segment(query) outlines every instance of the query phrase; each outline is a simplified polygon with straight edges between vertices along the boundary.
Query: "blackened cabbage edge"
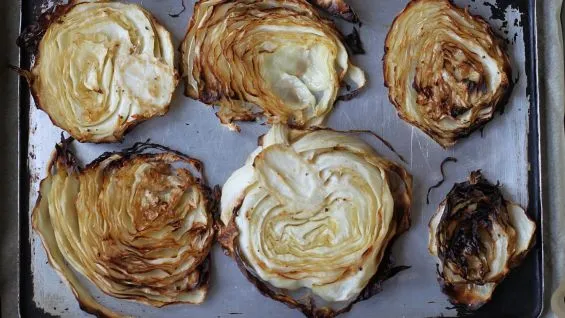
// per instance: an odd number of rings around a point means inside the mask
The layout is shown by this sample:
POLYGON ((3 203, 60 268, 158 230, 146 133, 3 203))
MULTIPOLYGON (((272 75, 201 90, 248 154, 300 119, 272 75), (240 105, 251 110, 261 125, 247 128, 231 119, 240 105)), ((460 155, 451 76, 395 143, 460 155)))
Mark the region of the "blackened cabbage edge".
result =
POLYGON ((404 168, 379 156, 368 144, 344 132, 318 128, 298 129, 275 124, 272 129, 259 140, 259 148, 252 153, 243 167, 233 173, 223 187, 220 219, 217 223, 219 241, 229 255, 233 257, 246 278, 257 287, 262 294, 300 310, 308 317, 332 317, 350 310, 355 303, 369 298, 380 291, 381 283, 406 267, 393 268, 390 258, 390 247, 395 239, 410 227, 410 209, 412 197, 412 177, 404 168))
POLYGON ((332 110, 343 86, 354 89, 347 95, 351 96, 366 85, 366 78, 363 71, 351 63, 349 54, 343 43, 343 37, 336 28, 333 22, 323 17, 314 6, 305 0, 247 0, 233 1, 204 0, 196 2, 193 15, 181 47, 182 56, 181 63, 182 77, 185 83, 185 95, 209 105, 220 106, 216 114, 221 123, 233 130, 240 130, 235 121, 252 121, 265 116, 269 123, 291 124, 304 127, 321 125, 332 110))
POLYGON ((508 100, 512 87, 511 77, 512 72, 508 56, 504 50, 501 41, 494 33, 489 25, 479 16, 473 16, 467 10, 458 7, 448 0, 412 0, 395 19, 386 37, 383 70, 385 86, 389 88, 389 99, 397 109, 399 117, 422 130, 442 146, 446 148, 454 145, 458 139, 468 136, 491 120, 497 110, 501 109, 508 100))
POLYGON ((504 199, 498 184, 494 185, 484 178, 479 170, 471 173, 468 181, 455 184, 432 218, 429 224, 429 252, 438 259, 438 280, 442 290, 454 305, 459 305, 468 310, 476 310, 489 301, 497 285, 504 279, 511 269, 519 265, 534 244, 536 224, 519 205, 504 199))
POLYGON ((180 77, 174 67, 174 49, 170 33, 148 12, 139 5, 100 0, 96 1, 71 0, 68 4, 56 6, 42 15, 37 23, 25 29, 18 39, 18 44, 36 54, 32 71, 18 70, 28 82, 37 107, 47 113, 52 123, 66 131, 77 140, 83 142, 103 143, 119 141, 130 130, 141 122, 166 113, 180 77))
POLYGON ((347 21, 354 23, 359 22, 359 18, 352 8, 347 4, 345 0, 307 0, 310 2, 320 7, 325 10, 332 15, 340 17, 347 21))
POLYGON ((201 162, 169 148, 148 142, 139 143, 121 152, 105 153, 82 169, 69 148, 70 138, 58 144, 48 168, 48 175, 40 184, 39 196, 32 213, 32 226, 42 239, 49 262, 71 289, 83 310, 100 317, 122 317, 118 313, 100 304, 80 281, 78 272, 105 293, 116 298, 126 299, 157 307, 179 303, 199 304, 204 301, 208 290, 211 261, 209 253, 215 237, 213 213, 218 200, 207 186, 202 173, 203 167, 201 162))

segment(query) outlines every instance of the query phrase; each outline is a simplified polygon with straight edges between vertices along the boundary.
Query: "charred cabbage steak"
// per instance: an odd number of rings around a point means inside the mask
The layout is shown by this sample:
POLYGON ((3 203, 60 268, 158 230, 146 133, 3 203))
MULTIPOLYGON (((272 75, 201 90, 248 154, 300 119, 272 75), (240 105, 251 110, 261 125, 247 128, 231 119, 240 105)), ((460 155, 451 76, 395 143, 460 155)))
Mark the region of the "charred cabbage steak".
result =
POLYGON ((221 201, 221 215, 219 241, 234 258, 247 278, 265 295, 299 309, 309 317, 331 317, 349 310, 354 303, 368 298, 380 290, 380 283, 391 275, 388 248, 395 238, 409 228, 412 178, 403 168, 382 158, 366 143, 345 133, 329 130, 301 130, 275 125, 261 140, 259 148, 253 152, 243 167, 232 174, 224 186, 221 201))
POLYGON ((48 114, 53 123, 66 131, 81 142, 112 142, 121 140, 126 132, 140 122, 167 112, 174 91, 178 82, 178 75, 173 65, 174 50, 170 33, 139 5, 105 1, 72 1, 68 4, 60 6, 40 18, 40 30, 35 30, 36 35, 42 35, 35 57, 35 64, 30 72, 22 71, 29 84, 37 106, 48 114))
POLYGON ((83 168, 78 165, 72 152, 68 149, 69 139, 56 146, 56 151, 48 169, 48 176, 41 182, 39 197, 32 215, 32 225, 41 237, 50 263, 71 288, 83 310, 96 315, 114 317, 119 315, 98 303, 78 279, 78 272, 108 295, 118 298, 131 300, 158 307, 178 303, 198 304, 204 301, 208 289, 210 260, 209 253, 214 237, 212 210, 214 200, 203 179, 195 176, 201 174, 202 164, 196 160, 156 144, 141 143, 121 152, 104 154, 83 168))
POLYGON ((261 1, 251 0, 229 1, 205 0, 196 3, 188 31, 182 45, 182 68, 186 95, 207 104, 221 106, 217 114, 222 123, 234 130, 240 129, 233 121, 250 121, 265 115, 271 123, 289 123, 299 126, 320 125, 332 110, 342 86, 350 86, 354 91, 362 88, 366 81, 364 73, 350 62, 348 51, 342 43, 342 37, 332 22, 322 17, 313 6, 305 0, 271 0, 261 1))
POLYGON ((534 243, 536 225, 519 205, 504 199, 498 185, 494 185, 484 178, 479 170, 470 174, 469 181, 455 184, 429 223, 429 252, 438 259, 438 277, 442 290, 454 305, 461 305, 470 310, 477 309, 490 300, 495 287, 503 280, 510 270, 520 264, 534 243))
POLYGON ((448 0, 412 0, 396 18, 387 35, 385 45, 385 55, 383 60, 385 84, 389 89, 389 98, 396 108, 400 117, 419 128, 444 147, 449 147, 455 144, 457 140, 468 135, 491 120, 496 110, 503 106, 507 99, 511 85, 511 70, 509 59, 489 25, 480 17, 471 15, 467 10, 457 7, 448 0))

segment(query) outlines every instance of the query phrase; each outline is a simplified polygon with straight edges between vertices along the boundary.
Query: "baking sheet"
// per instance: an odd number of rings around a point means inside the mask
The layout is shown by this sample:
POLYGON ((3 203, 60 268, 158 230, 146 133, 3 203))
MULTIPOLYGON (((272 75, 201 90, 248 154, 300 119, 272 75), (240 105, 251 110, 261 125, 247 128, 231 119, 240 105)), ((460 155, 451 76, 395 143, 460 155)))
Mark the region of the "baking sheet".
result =
MULTIPOLYGON (((380 317, 423 317, 456 314, 439 289, 435 276, 435 263, 427 251, 427 223, 437 205, 454 183, 464 180, 470 171, 481 168, 488 179, 501 181, 506 197, 525 206, 538 198, 538 184, 531 179, 539 172, 538 160, 532 161, 532 145, 538 146, 537 126, 531 122, 537 120, 536 89, 531 87, 533 72, 526 72, 534 59, 530 52, 532 28, 524 30, 530 25, 527 5, 511 6, 472 1, 454 1, 460 5, 468 5, 471 12, 485 17, 499 34, 507 39, 516 84, 504 114, 495 118, 481 133, 477 132, 449 150, 444 150, 422 132, 399 119, 388 99, 382 76, 382 62, 384 38, 393 19, 404 7, 407 1, 387 1, 371 2, 356 0, 350 2, 358 11, 363 24, 360 31, 367 53, 353 57, 354 62, 367 72, 369 80, 368 88, 356 99, 338 104, 328 123, 330 127, 338 129, 370 129, 387 139, 408 161, 407 167, 414 176, 413 226, 395 244, 393 252, 397 264, 413 267, 386 282, 382 293, 355 306, 345 317, 373 315, 377 309, 380 317), (447 182, 430 194, 430 205, 425 204, 427 188, 441 179, 439 164, 449 155, 460 161, 446 165, 447 182)), ((269 128, 256 123, 242 124, 242 133, 234 133, 219 125, 213 109, 183 96, 179 87, 170 111, 166 116, 143 123, 127 135, 123 144, 103 145, 75 144, 79 156, 85 163, 107 150, 117 150, 146 139, 172 147, 204 161, 210 184, 223 184, 232 172, 241 166, 250 152, 256 147, 256 139, 269 128)), ((209 317, 230 317, 236 315, 247 317, 301 317, 300 313, 260 295, 253 285, 247 282, 233 261, 223 254, 218 245, 213 252, 212 286, 207 301, 200 306, 178 305, 157 309, 126 301, 119 301, 104 295, 95 288, 91 288, 100 301, 111 308, 128 314, 147 317, 178 316, 209 317)), ((22 310, 31 310, 27 304, 40 308, 37 312, 66 317, 89 316, 80 310, 71 292, 46 262, 46 256, 38 236, 30 232, 31 243, 29 289, 22 303, 22 310), (26 297, 32 298, 33 302, 25 302, 26 297)), ((523 267, 514 273, 498 288, 492 303, 484 308, 485 312, 535 316, 541 309, 541 283, 539 268, 540 256, 538 247, 528 258, 523 267), (520 293, 513 296, 516 286, 520 286, 520 293)), ((35 203, 38 183, 45 175, 45 167, 54 145, 60 139, 60 129, 54 127, 43 112, 31 106, 29 114, 29 132, 28 161, 30 176, 29 207, 35 203)), ((185 0, 186 10, 176 18, 169 16, 181 12, 181 0, 156 0, 152 1, 137 1, 150 11, 172 32, 174 41, 179 44, 186 30, 194 2, 185 0)), ((398 162, 397 158, 380 143, 369 136, 362 136, 384 156, 398 162)), ((34 8, 46 9, 52 2, 38 1, 34 8)), ((349 33, 354 25, 339 23, 344 33, 349 33)), ((541 215, 537 204, 529 205, 531 214, 541 215)))

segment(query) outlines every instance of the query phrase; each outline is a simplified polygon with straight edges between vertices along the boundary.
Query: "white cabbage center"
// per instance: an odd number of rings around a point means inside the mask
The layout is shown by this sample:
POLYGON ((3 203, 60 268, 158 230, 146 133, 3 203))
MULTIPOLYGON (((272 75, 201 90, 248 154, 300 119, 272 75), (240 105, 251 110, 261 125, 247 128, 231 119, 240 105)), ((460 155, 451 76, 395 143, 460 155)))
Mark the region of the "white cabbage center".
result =
POLYGON ((186 79, 186 94, 205 103, 222 106, 217 114, 222 123, 234 128, 233 121, 254 119, 263 114, 274 122, 291 123, 298 125, 319 125, 331 111, 341 85, 345 82, 351 83, 357 90, 365 85, 365 75, 360 69, 350 63, 348 54, 335 27, 319 15, 312 6, 301 0, 273 1, 260 1, 245 0, 228 2, 210 1, 197 3, 189 29, 182 46, 184 75, 186 79))
POLYGON ((286 141, 276 138, 276 127, 264 139, 264 145, 253 154, 247 165, 233 174, 224 187, 222 199, 222 220, 227 224, 233 200, 243 191, 245 195, 235 220, 239 231, 239 246, 246 260, 253 268, 260 278, 276 287, 294 290, 304 287, 311 289, 315 294, 328 301, 347 301, 357 296, 377 271, 384 242, 386 242, 393 213, 393 200, 384 171, 373 165, 353 149, 366 146, 355 139, 338 133, 324 131, 311 133, 291 145, 285 145, 286 141), (334 150, 337 146, 349 143, 352 149, 334 150))
POLYGON ((396 19, 387 36, 384 63, 385 82, 389 88, 390 99, 394 103, 402 118, 417 126, 445 147, 453 145, 457 139, 466 135, 492 118, 495 109, 503 100, 509 86, 510 68, 508 59, 486 22, 453 5, 449 0, 429 0, 410 3, 396 19))
POLYGON ((184 167, 174 168, 185 165, 184 158, 164 153, 142 158, 125 159, 120 155, 114 155, 79 171, 75 167, 67 166, 60 157, 55 158, 54 166, 49 167, 50 174, 41 182, 40 197, 32 215, 33 226, 41 237, 51 264, 69 284, 77 298, 86 305, 87 311, 99 310, 106 316, 117 316, 95 300, 73 271, 79 272, 106 293, 114 297, 133 300, 158 307, 174 303, 202 303, 207 293, 206 269, 200 267, 206 260, 214 235, 207 197, 193 175, 184 167))
POLYGON ((39 49, 40 54, 38 62, 33 71, 37 78, 34 83, 42 107, 56 123, 75 136, 94 135, 95 141, 123 133, 129 123, 141 118, 145 118, 164 113, 172 97, 176 84, 176 75, 173 65, 173 48, 169 33, 159 25, 140 7, 135 4, 105 3, 82 3, 75 6, 56 23, 51 25, 42 40, 39 49))

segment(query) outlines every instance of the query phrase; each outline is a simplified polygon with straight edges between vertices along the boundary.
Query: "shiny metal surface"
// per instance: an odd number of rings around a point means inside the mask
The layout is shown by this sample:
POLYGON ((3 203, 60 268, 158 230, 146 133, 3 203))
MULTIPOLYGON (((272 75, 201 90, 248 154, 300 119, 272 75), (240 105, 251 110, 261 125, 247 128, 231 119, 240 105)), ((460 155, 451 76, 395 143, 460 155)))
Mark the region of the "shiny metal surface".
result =
MULTIPOLYGON (((359 97, 348 102, 339 102, 327 125, 336 129, 370 129, 387 139, 408 161, 407 167, 414 176, 413 224, 411 229, 395 243, 393 254, 398 265, 409 265, 413 267, 384 283, 383 292, 368 300, 358 304, 345 317, 373 316, 377 311, 380 317, 423 317, 456 314, 440 291, 436 281, 434 260, 429 256, 427 249, 427 224, 436 207, 454 183, 464 180, 472 170, 482 169, 487 178, 501 182, 506 197, 528 207, 528 171, 532 168, 528 162, 529 98, 524 33, 520 21, 526 17, 513 7, 508 7, 504 13, 508 22, 505 26, 502 19, 487 19, 498 33, 509 40, 508 47, 514 71, 513 77, 517 82, 504 114, 498 115, 482 132, 477 132, 451 149, 444 150, 422 132, 399 119, 387 96, 387 91, 383 85, 382 62, 384 38, 393 19, 408 1, 371 2, 360 0, 349 1, 358 11, 363 23, 360 32, 367 54, 353 57, 354 61, 368 73, 369 86, 359 97), (426 205, 426 189, 441 179, 440 162, 448 156, 457 157, 458 163, 446 165, 446 183, 430 195, 430 204, 426 205)), ((266 131, 267 127, 254 123, 242 124, 242 133, 236 134, 219 125, 213 109, 183 96, 179 86, 170 112, 166 116, 146 122, 127 135, 123 144, 102 145, 74 144, 83 162, 87 162, 105 151, 119 149, 148 138, 155 142, 177 149, 202 160, 205 164, 207 177, 211 184, 223 184, 232 172, 241 166, 248 155, 256 146, 257 137, 266 131)), ((126 301, 119 301, 106 296, 91 286, 93 292, 103 304, 127 314, 148 317, 231 317, 234 313, 246 317, 302 317, 300 313, 262 296, 242 275, 233 261, 224 255, 218 246, 214 246, 212 286, 207 301, 201 306, 178 305, 157 309, 126 301)), ((47 263, 45 253, 37 235, 31 234, 31 259, 33 299, 37 307, 49 314, 65 317, 88 316, 81 311, 71 292, 47 263)), ((44 113, 31 106, 29 128, 29 167, 30 175, 29 206, 34 206, 39 181, 45 176, 45 167, 55 143, 59 140, 61 131, 52 125, 44 113)), ((179 44, 184 35, 191 14, 194 1, 186 1, 186 9, 177 19, 168 15, 181 11, 181 2, 177 0, 138 1, 172 32, 174 41, 179 44)), ((470 1, 454 1, 461 5, 468 5, 471 12, 489 18, 492 14, 490 5, 470 1)), ((399 162, 398 158, 372 137, 362 136, 384 156, 399 162)), ((349 33, 353 26, 345 23, 339 23, 343 33, 349 33)), ((506 288, 500 285, 500 294, 513 286, 510 278, 506 288)), ((1 254, 3 263, 8 260, 1 254)), ((4 311, 4 294, 1 305, 4 311)))

